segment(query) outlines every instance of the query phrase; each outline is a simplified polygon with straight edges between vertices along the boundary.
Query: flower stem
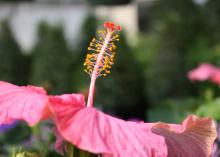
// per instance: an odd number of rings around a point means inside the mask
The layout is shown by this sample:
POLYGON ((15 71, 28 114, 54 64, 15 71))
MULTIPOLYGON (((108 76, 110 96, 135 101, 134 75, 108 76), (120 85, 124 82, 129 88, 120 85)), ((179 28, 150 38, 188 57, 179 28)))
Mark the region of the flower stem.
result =
POLYGON ((12 147, 10 151, 10 155, 11 157, 15 157, 16 155, 16 151, 14 147, 12 147))
POLYGON ((68 143, 67 146, 67 157, 74 157, 74 146, 68 143))
POLYGON ((214 93, 212 89, 211 88, 207 88, 205 91, 204 96, 206 102, 208 102, 212 101, 214 97, 214 93))

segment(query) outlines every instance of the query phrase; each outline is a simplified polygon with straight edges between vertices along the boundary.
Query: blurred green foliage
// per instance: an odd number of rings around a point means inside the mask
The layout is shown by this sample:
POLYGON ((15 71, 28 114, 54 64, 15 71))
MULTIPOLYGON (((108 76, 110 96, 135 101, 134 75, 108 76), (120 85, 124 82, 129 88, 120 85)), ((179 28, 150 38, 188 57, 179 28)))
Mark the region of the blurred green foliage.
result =
POLYGON ((122 4, 120 5, 124 4, 124 5, 129 3, 133 1, 131 0, 87 0, 88 3, 92 5, 119 5, 122 4))
POLYGON ((197 30, 197 22, 198 18, 197 11, 198 9, 194 3, 190 0, 182 1, 168 0, 166 1, 159 1, 154 4, 151 9, 153 13, 152 22, 152 28, 149 33, 149 34, 154 36, 153 39, 156 39, 157 44, 155 44, 156 47, 154 53, 151 49, 151 54, 153 53, 153 57, 151 57, 150 64, 146 68, 147 70, 146 77, 148 85, 147 87, 147 91, 150 101, 153 105, 161 103, 164 99, 173 97, 175 98, 179 98, 187 96, 191 94, 189 82, 186 77, 186 74, 189 69, 187 69, 187 64, 189 64, 186 59, 188 55, 188 48, 193 40, 196 36, 197 30), (172 83, 176 82, 175 85, 172 83))
POLYGON ((167 100, 163 102, 156 107, 149 109, 148 114, 149 121, 154 122, 162 121, 168 123, 181 123, 189 114, 193 114, 196 110, 199 105, 198 104, 197 100, 194 98, 185 98, 183 99, 173 99, 167 100))
MULTIPOLYGON (((120 32, 120 41, 117 45, 115 63, 112 68, 110 76, 98 78, 95 93, 95 105, 105 111, 123 119, 135 118, 146 119, 152 122, 159 121, 177 123, 182 121, 187 115, 195 113, 201 116, 209 116, 214 118, 219 121, 220 105, 219 87, 210 83, 192 83, 187 78, 187 72, 202 62, 208 62, 220 66, 220 0, 210 0, 203 5, 198 5, 192 0, 177 1, 175 0, 160 0, 155 2, 150 6, 149 11, 151 14, 148 30, 138 36, 138 46, 132 47, 127 44, 124 32, 120 32)), ((85 21, 82 28, 76 47, 68 47, 64 37, 63 29, 62 25, 52 26, 43 21, 39 26, 38 31, 38 40, 30 55, 25 55, 20 48, 13 35, 8 21, 3 21, 0 26, 0 54, 1 58, 0 67, 0 79, 21 85, 30 83, 44 87, 49 93, 56 94, 74 92, 81 92, 87 95, 90 79, 88 75, 83 72, 83 64, 87 51, 88 45, 92 38, 96 36, 96 30, 99 25, 95 16, 91 13, 85 21)), ((45 131, 43 124, 31 129, 23 124, 19 124, 15 128, 5 133, 0 133, 0 145, 5 144, 10 147, 10 150, 0 147, 0 154, 9 154, 5 151, 10 151, 12 146, 17 148, 17 144, 36 138, 40 142, 36 142, 31 141, 30 148, 25 146, 28 152, 36 151, 40 152, 39 147, 42 146, 48 149, 46 156, 60 156, 47 144, 55 139, 51 132, 45 131), (46 133, 47 141, 42 140, 43 133, 46 133)), ((131 1, 108 1, 92 0, 91 4, 103 4, 128 3, 131 1)), ((74 151, 78 155, 78 149, 74 151)), ((50 130, 53 127, 48 125, 50 130)))
POLYGON ((24 142, 24 139, 26 139, 30 138, 31 134, 31 130, 30 129, 27 125, 22 123, 18 123, 14 128, 9 130, 4 134, 0 134, 0 141, 1 145, 6 144, 16 144, 24 142), (16 135, 18 133, 20 133, 20 135, 18 136, 13 136, 16 135))
POLYGON ((95 16, 92 13, 88 15, 88 16, 85 20, 82 26, 79 38, 79 41, 76 52, 74 55, 75 61, 73 61, 71 66, 74 67, 74 74, 71 75, 72 83, 72 85, 77 92, 85 93, 85 94, 87 93, 90 80, 89 76, 84 72, 84 68, 83 64, 87 54, 88 50, 87 51, 90 42, 96 35, 96 30, 98 26, 97 20, 95 16))
POLYGON ((66 43, 64 36, 62 27, 60 26, 50 26, 43 22, 39 25, 38 37, 38 41, 36 45, 33 50, 33 59, 30 80, 30 82, 37 85, 42 86, 48 90, 50 92, 54 94, 59 94, 63 93, 71 91, 70 90, 70 76, 69 78, 72 66, 71 68, 71 63, 74 56, 71 53, 68 49, 66 43))
POLYGON ((144 94, 144 81, 142 75, 141 68, 139 64, 134 56, 135 52, 126 42, 125 36, 122 31, 120 34, 120 42, 115 44, 119 45, 116 50, 117 51, 116 56, 115 62, 111 70, 110 76, 98 78, 97 82, 96 91, 97 104, 102 104, 102 108, 108 112, 113 113, 125 119, 134 118, 138 118, 145 119, 145 110, 146 106, 144 94))
MULTIPOLYGON (((195 113, 199 113, 195 110, 204 104, 205 99, 202 91, 209 87, 214 91, 215 95, 219 95, 219 89, 216 85, 212 85, 209 83, 191 83, 187 78, 187 72, 203 62, 212 63, 219 66, 219 54, 220 56, 219 45, 220 41, 219 39, 220 31, 219 33, 220 4, 219 0, 210 0, 203 5, 198 5, 192 0, 179 1, 171 0, 163 1, 161 0, 154 3, 149 7, 152 16, 148 19, 151 19, 148 31, 140 36, 141 39, 137 48, 138 55, 137 57, 144 68, 145 88, 145 92, 148 101, 152 105, 150 110, 147 111, 150 120, 155 121, 180 122, 178 121, 188 114, 195 113), (168 103, 171 99, 173 106, 168 103), (190 101, 193 97, 194 103, 190 101), (194 105, 194 108, 189 107, 194 105)), ((214 104, 213 108, 218 108, 214 104)), ((211 116, 210 111, 209 114, 211 116)))
POLYGON ((201 107, 200 105, 196 112, 196 114, 204 117, 211 117, 217 120, 220 120, 220 98, 217 98, 212 101, 205 103, 201 103, 201 107))
POLYGON ((30 60, 29 56, 27 56, 21 53, 21 50, 14 37, 10 28, 9 23, 7 20, 5 20, 1 22, 0 31, 0 54, 1 58, 0 67, 0 80, 4 80, 7 81, 21 85, 27 83, 29 72, 29 68, 30 60))
POLYGON ((15 3, 20 1, 20 2, 24 1, 22 2, 26 1, 25 2, 35 1, 33 0, 0 0, 0 2, 8 2, 15 3))

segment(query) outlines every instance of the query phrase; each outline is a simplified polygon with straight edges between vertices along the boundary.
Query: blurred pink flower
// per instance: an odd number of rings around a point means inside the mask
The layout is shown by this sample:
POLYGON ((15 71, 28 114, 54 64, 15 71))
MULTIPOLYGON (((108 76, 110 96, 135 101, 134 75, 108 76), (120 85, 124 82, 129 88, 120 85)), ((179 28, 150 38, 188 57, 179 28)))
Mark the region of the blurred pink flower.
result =
POLYGON ((217 70, 219 71, 216 71, 210 79, 212 82, 217 84, 220 85, 220 69, 217 70))
MULTIPOLYGON (((199 118, 195 116, 189 116, 181 125, 160 123, 141 123, 125 121, 115 118, 99 111, 92 107, 86 107, 85 105, 84 96, 80 94, 67 94, 59 96, 48 96, 42 88, 32 86, 22 87, 17 86, 4 82, 0 82, 0 124, 6 124, 16 119, 21 119, 26 121, 29 125, 33 125, 41 120, 51 116, 55 119, 55 123, 58 130, 64 139, 82 149, 94 153, 101 154, 106 157, 146 157, 174 157, 178 156, 191 157, 209 157, 212 149, 213 143, 216 137, 216 131, 215 126, 212 120, 208 118, 199 118)), ((62 144, 62 138, 58 138, 58 149, 62 144)))
POLYGON ((84 150, 98 154, 102 154, 106 157, 142 157, 146 156, 151 157, 174 157, 178 156, 191 157, 209 157, 212 149, 213 143, 216 137, 216 131, 214 122, 208 118, 199 118, 192 115, 187 118, 181 125, 160 123, 140 123, 121 120, 108 115, 101 112, 92 107, 85 107, 83 97, 77 100, 77 104, 75 101, 74 95, 65 95, 61 96, 57 96, 51 97, 51 108, 55 116, 55 120, 59 131, 64 138, 71 143, 84 150))
POLYGON ((213 65, 207 63, 203 63, 201 64, 196 68, 190 71, 189 70, 188 77, 189 79, 193 81, 204 81, 208 80, 212 81, 212 82, 217 84, 220 85, 220 68, 217 67, 213 65))

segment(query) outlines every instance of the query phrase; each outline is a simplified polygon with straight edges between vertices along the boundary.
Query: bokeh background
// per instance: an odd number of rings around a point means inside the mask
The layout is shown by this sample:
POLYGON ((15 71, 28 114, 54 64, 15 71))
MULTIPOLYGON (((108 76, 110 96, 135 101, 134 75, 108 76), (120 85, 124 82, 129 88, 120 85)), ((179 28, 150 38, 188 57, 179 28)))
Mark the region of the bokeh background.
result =
MULTIPOLYGON (((210 116, 218 122, 220 118, 220 90, 218 85, 210 82, 191 82, 187 77, 188 72, 200 64, 205 62, 220 66, 220 0, 214 0, 89 0, 0 0, 0 79, 19 85, 31 84, 44 87, 50 94, 75 93, 83 93, 87 96, 90 80, 89 76, 83 71, 83 63, 87 52, 87 48, 91 39, 96 36, 96 30, 101 29, 104 21, 109 20, 121 25, 123 30, 120 35, 115 63, 111 71, 111 75, 104 78, 98 78, 95 95, 95 106, 108 114, 127 120, 135 119, 151 122, 160 121, 174 123, 180 123, 188 114, 196 114, 200 116, 210 116)), ((52 144, 55 138, 50 129, 54 126, 49 122, 44 122, 31 129, 22 122, 14 122, 13 124, 0 126, 0 157, 12 155, 14 150, 22 149, 41 152, 46 152, 44 156, 60 156, 55 152, 52 144)))

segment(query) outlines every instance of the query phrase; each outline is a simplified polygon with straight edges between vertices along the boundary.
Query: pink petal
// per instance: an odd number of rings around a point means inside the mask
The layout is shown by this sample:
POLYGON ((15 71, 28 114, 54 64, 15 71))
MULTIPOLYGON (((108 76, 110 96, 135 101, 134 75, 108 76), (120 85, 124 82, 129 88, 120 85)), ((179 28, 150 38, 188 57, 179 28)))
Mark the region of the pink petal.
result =
POLYGON ((209 157, 212 151, 214 140, 216 139, 217 135, 215 123, 209 118, 199 118, 195 116, 191 115, 184 121, 182 125, 168 125, 170 124, 159 123, 154 126, 153 125, 152 131, 157 134, 165 137, 166 143, 168 147, 168 156, 171 157, 209 157))
MULTIPOLYGON (((156 157, 164 157, 167 151, 166 150, 165 143, 164 139, 157 135, 150 132, 151 124, 147 124, 146 126, 139 125, 135 122, 126 122, 112 117, 104 114, 100 112, 93 108, 87 108, 79 104, 76 106, 74 101, 71 105, 68 101, 63 100, 59 97, 51 97, 51 105, 56 115, 57 126, 62 136, 67 140, 82 149, 95 153, 113 154, 117 156, 136 157, 142 157, 153 153, 159 155, 156 157), (159 153, 158 150, 163 150, 159 153), (150 141, 149 143, 146 141, 150 141)), ((80 100, 77 102, 82 102, 85 100, 80 100)), ((72 98, 72 95, 68 96, 72 98)))
POLYGON ((170 151, 174 146, 172 142, 166 142, 169 141, 178 141, 174 151, 178 157, 182 157, 183 153, 189 153, 183 157, 195 157, 194 154, 197 153, 201 155, 200 157, 208 157, 207 154, 209 154, 210 148, 213 143, 215 135, 215 129, 210 120, 197 119, 194 121, 189 121, 190 117, 181 125, 170 125, 159 123, 154 124, 152 123, 145 123, 127 122, 107 115, 93 108, 87 108, 80 104, 84 100, 79 99, 77 95, 69 95, 69 101, 67 98, 63 99, 60 97, 51 97, 51 107, 55 113, 55 117, 58 129, 63 137, 68 141, 80 148, 98 154, 104 154, 105 157, 109 156, 120 157, 171 157, 170 151), (191 149, 189 152, 185 152, 185 145, 190 145, 191 149), (74 99, 72 103, 70 103, 70 99, 74 99), (210 133, 209 137, 206 133, 210 133), (191 145, 192 142, 195 145, 191 145), (189 138, 182 138, 187 137, 189 138))
POLYGON ((20 86, 20 87, 6 82, 0 81, 0 124, 6 124, 10 123, 15 120, 24 120, 30 125, 34 125, 40 121, 42 119, 47 118, 50 114, 50 112, 48 106, 47 107, 48 101, 48 97, 45 90, 43 88, 32 86, 20 86))
POLYGON ((62 137, 56 127, 55 129, 54 127, 53 132, 56 137, 56 141, 54 145, 55 148, 57 152, 61 154, 62 155, 64 155, 64 152, 66 148, 65 145, 65 141, 63 137, 62 137))
POLYGON ((207 80, 214 74, 217 69, 218 68, 212 65, 207 63, 202 63, 204 64, 201 64, 196 68, 192 70, 188 73, 188 78, 193 81, 203 81, 207 80))

